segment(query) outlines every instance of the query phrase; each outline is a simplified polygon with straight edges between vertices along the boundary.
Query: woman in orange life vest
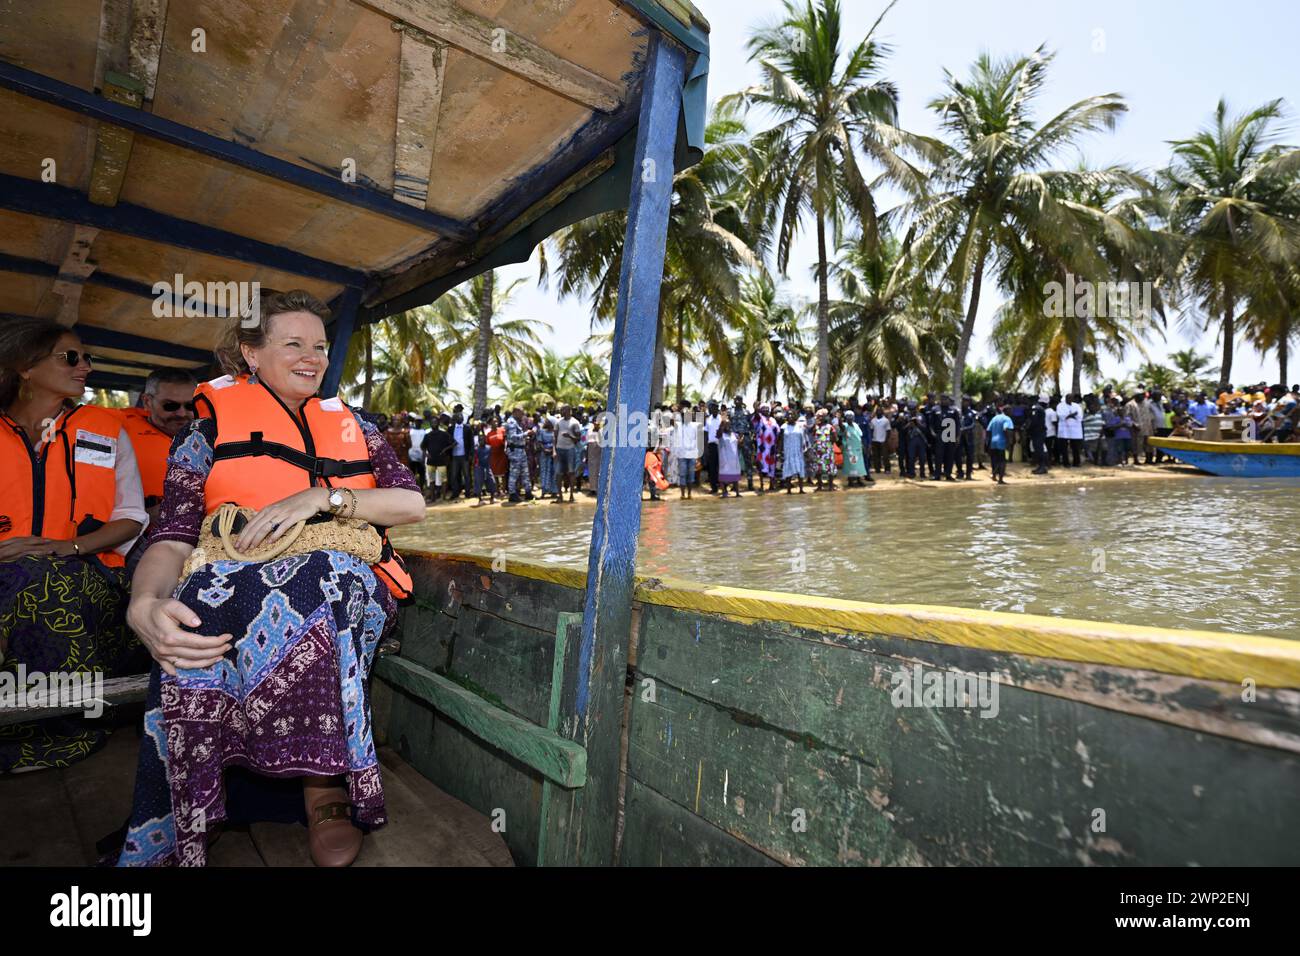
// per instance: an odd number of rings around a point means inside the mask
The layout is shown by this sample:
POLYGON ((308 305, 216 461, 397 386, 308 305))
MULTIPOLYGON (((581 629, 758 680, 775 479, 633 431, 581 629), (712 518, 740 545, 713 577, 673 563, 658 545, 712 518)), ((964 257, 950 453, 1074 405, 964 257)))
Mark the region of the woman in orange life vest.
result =
MULTIPOLYGON (((144 668, 139 646, 126 626, 126 578, 123 558, 147 521, 134 449, 114 412, 73 403, 82 397, 91 362, 76 333, 53 322, 29 318, 0 321, 0 662, 0 668, 15 674, 98 672, 110 677, 144 668)), ((102 721, 55 718, 33 723, 0 727, 0 772, 65 766, 90 754, 108 738, 102 721)))
POLYGON ((357 418, 340 400, 315 398, 327 365, 324 305, 306 292, 262 293, 256 325, 234 324, 216 354, 228 376, 198 388, 199 418, 173 441, 158 524, 136 572, 128 619, 154 658, 134 804, 119 865, 205 864, 207 828, 214 822, 274 819, 307 821, 310 852, 317 865, 348 866, 361 848, 363 828, 385 823, 383 790, 371 730, 367 680, 376 647, 396 619, 395 592, 410 587, 404 571, 391 563, 374 567, 344 551, 318 550, 259 562, 230 560, 222 552, 180 580, 203 523, 225 501, 257 510, 232 543, 245 554, 277 540, 299 520, 331 513, 353 515, 381 528, 423 520, 426 506, 409 470, 372 425, 357 418))

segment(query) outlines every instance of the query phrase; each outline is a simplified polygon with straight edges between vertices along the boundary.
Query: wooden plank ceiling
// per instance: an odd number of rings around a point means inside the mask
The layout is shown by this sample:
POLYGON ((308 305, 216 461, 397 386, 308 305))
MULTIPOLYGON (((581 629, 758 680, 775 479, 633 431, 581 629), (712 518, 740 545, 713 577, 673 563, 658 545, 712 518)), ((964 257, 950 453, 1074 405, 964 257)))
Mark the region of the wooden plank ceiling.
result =
MULTIPOLYGON (((355 283, 369 304, 396 287, 407 270, 449 269, 482 251, 483 237, 500 233, 518 212, 547 198, 538 174, 560 155, 570 179, 606 157, 574 150, 574 143, 603 141, 635 124, 635 99, 647 43, 645 25, 613 0, 134 0, 0 0, 0 62, 290 164, 335 178, 355 171, 355 186, 398 210, 410 208, 447 218, 445 229, 346 201, 142 132, 124 128, 0 84, 0 314, 40 316, 120 334, 207 351, 228 321, 220 318, 155 318, 147 289, 161 281, 258 282, 271 289, 304 288, 329 302, 355 283), (269 245, 303 258, 287 262, 266 252, 269 245), (267 245, 246 248, 241 238, 267 245)), ((186 358, 104 346, 97 350, 118 359, 187 365, 186 358)), ((140 369, 114 363, 116 376, 140 375, 140 369)))

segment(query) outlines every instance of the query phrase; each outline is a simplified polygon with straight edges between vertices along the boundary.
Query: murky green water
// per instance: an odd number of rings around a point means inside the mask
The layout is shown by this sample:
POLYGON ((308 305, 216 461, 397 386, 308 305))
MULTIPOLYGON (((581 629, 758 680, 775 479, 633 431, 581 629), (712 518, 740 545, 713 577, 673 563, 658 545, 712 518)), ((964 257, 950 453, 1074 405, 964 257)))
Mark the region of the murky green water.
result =
MULTIPOLYGON (((1194 480, 1100 481, 1084 485, 954 489, 907 488, 883 492, 746 496, 739 501, 680 503, 674 498, 644 505, 638 570, 724 585, 817 594, 882 603, 924 603, 1181 628, 1202 628, 1300 639, 1300 488, 1294 483, 1209 478, 1194 480)), ((423 525, 395 532, 396 543, 431 549, 489 554, 501 547, 508 557, 585 567, 593 508, 547 504, 435 511, 423 525)))

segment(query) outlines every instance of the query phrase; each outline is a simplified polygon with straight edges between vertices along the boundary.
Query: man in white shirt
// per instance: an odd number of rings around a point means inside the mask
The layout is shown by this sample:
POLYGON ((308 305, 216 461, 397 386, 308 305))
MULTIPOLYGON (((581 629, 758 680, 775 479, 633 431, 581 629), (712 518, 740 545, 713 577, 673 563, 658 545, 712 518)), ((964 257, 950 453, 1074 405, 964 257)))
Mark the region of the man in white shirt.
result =
POLYGON ((718 433, 721 423, 721 419, 717 403, 710 401, 708 405, 708 414, 704 420, 705 442, 705 464, 710 484, 711 494, 719 494, 718 479, 718 433))
POLYGON ((1081 463, 1081 454, 1083 442, 1083 411, 1076 394, 1070 394, 1061 400, 1056 409, 1057 425, 1058 460, 1064 467, 1079 467, 1081 463))
POLYGON ((432 417, 432 410, 426 408, 424 422, 412 417, 410 421, 409 434, 411 443, 408 455, 411 470, 414 472, 416 479, 422 490, 426 487, 424 453, 421 446, 423 439, 431 428, 432 417))

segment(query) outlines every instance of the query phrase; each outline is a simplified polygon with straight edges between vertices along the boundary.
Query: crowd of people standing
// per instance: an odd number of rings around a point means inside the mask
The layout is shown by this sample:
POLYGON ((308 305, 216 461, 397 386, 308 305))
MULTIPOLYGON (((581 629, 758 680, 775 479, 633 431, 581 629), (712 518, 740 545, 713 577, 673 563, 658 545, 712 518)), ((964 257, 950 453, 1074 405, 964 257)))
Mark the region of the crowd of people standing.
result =
MULTIPOLYGON (((747 491, 835 491, 837 486, 864 487, 884 472, 912 479, 968 481, 987 466, 992 481, 1005 482, 1007 464, 1018 454, 1040 476, 1053 467, 1122 467, 1160 463, 1169 456, 1146 442, 1153 436, 1193 436, 1212 413, 1251 416, 1261 440, 1294 440, 1300 411, 1300 387, 1274 386, 1239 392, 1230 388, 1213 401, 1205 393, 1138 387, 1126 394, 1109 388, 1084 395, 996 395, 986 401, 929 393, 918 399, 872 396, 829 400, 821 404, 762 402, 750 408, 739 395, 729 405, 714 400, 658 406, 650 417, 644 485, 653 499, 673 485, 687 499, 700 484, 725 498, 747 491)), ((604 409, 551 404, 529 411, 519 406, 468 415, 461 404, 440 415, 381 417, 380 426, 401 459, 409 462, 430 502, 470 498, 516 502, 540 497, 572 501, 577 490, 594 491, 600 465, 604 409)))

